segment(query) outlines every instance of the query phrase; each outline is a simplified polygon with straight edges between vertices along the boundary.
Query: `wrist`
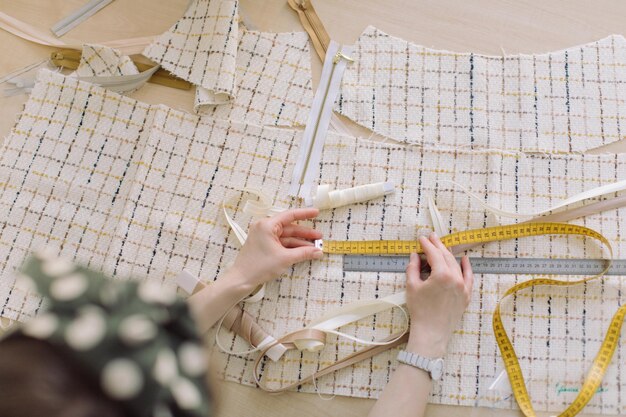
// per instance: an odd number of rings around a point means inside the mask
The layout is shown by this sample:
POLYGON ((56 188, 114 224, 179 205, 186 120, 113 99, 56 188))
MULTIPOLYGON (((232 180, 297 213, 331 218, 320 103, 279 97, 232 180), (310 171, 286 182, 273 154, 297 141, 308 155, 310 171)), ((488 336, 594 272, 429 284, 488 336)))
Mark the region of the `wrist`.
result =
POLYGON ((428 331, 430 330, 412 325, 410 333, 409 340, 406 347, 407 351, 418 354, 425 357, 432 358, 441 358, 445 356, 447 351, 448 338, 437 332, 428 331))
POLYGON ((256 284, 252 282, 248 277, 235 266, 232 266, 219 276, 216 282, 218 282, 226 287, 231 291, 243 298, 253 292, 257 286, 256 284))

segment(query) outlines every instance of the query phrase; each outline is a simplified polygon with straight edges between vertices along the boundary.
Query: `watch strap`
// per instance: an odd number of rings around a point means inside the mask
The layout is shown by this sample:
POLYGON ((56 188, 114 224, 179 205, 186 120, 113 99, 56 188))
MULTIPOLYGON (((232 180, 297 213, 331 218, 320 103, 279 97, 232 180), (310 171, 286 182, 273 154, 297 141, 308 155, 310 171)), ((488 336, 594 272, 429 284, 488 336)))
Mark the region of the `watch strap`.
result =
POLYGON ((434 372, 434 364, 438 362, 442 362, 442 358, 428 358, 418 354, 402 350, 398 354, 397 359, 399 362, 422 370, 426 371, 433 380, 439 380, 441 377, 441 372, 434 372))

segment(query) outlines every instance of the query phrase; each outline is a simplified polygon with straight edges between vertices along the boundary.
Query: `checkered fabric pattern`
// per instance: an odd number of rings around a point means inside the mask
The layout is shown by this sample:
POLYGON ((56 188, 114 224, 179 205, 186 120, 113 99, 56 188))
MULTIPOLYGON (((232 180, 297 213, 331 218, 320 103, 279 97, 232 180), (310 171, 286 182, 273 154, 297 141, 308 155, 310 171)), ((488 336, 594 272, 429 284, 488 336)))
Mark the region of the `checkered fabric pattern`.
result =
POLYGON ((194 84, 202 87, 212 94, 211 102, 216 105, 228 102, 233 97, 236 86, 236 60, 239 28, 238 21, 238 0, 194 0, 181 19, 174 24, 170 29, 159 37, 143 51, 144 55, 158 63, 175 75, 194 84))
POLYGON ((263 125, 301 126, 306 123, 313 97, 311 81, 310 52, 307 34, 303 32, 277 33, 250 31, 241 28, 236 63, 236 73, 237 83, 233 100, 228 103, 216 106, 212 105, 212 94, 202 87, 197 87, 195 99, 195 108, 197 112, 219 118, 263 125))
POLYGON ((531 55, 490 56, 430 49, 390 36, 375 28, 369 26, 356 41, 353 57, 356 61, 346 69, 340 95, 336 103, 336 111, 379 134, 399 141, 430 146, 475 149, 491 148, 533 152, 580 152, 623 139, 626 122, 626 103, 621 99, 626 93, 626 40, 621 36, 611 36, 596 42, 551 53, 531 55))
MULTIPOLYGON (((278 207, 295 205, 287 196, 290 174, 297 157, 301 131, 236 123, 191 115, 161 106, 150 106, 59 74, 43 71, 12 134, 6 140, 0 156, 0 315, 21 321, 39 311, 40 299, 13 286, 13 272, 30 251, 44 246, 115 277, 131 276, 173 286, 175 277, 184 267, 206 280, 213 280, 234 258, 240 246, 219 213, 222 199, 240 196, 237 190, 247 187, 262 188, 278 207)), ((451 231, 494 225, 498 222, 443 180, 464 183, 491 204, 522 211, 543 209, 570 195, 626 177, 626 155, 550 155, 488 150, 449 150, 362 141, 329 133, 322 156, 320 181, 341 188, 378 181, 395 182, 396 193, 380 199, 324 212, 313 223, 329 239, 409 239, 432 230, 424 199, 432 195, 451 231)), ((614 311, 626 300, 626 289, 621 277, 607 277, 600 281, 569 289, 534 288, 504 302, 503 318, 516 347, 537 409, 560 410, 576 393, 614 311)), ((245 308, 275 337, 300 328, 329 309, 357 300, 384 296, 404 289, 404 274, 343 273, 340 256, 327 256, 322 261, 300 264, 268 286, 264 299, 245 308)), ((432 403, 514 407, 508 394, 487 389, 503 367, 492 332, 490 315, 500 295, 512 284, 529 276, 477 275, 472 302, 450 344, 443 381, 434 387, 432 403)), ((317 381, 319 392, 370 398, 378 397, 395 367, 395 351, 389 351, 317 381)), ((488 256, 606 256, 596 242, 574 237, 537 237, 486 245, 472 253, 488 256)), ((360 348, 352 342, 331 337, 322 353, 290 353, 283 362, 265 364, 262 377, 271 385, 286 384, 360 348)), ((624 369, 626 345, 620 344, 600 391, 592 400, 586 411, 610 414, 626 414, 624 369)), ((616 258, 626 256, 626 244, 620 233, 626 208, 592 216, 576 221, 602 233, 613 243, 616 258)), ((362 338, 381 338, 402 328, 404 315, 391 310, 342 329, 362 338)), ((227 380, 253 385, 251 358, 220 354, 220 374, 227 380)), ((229 208, 242 226, 249 220, 240 211, 243 201, 238 198, 229 208)), ((235 350, 247 348, 244 341, 225 333, 223 342, 235 350)), ((313 393, 314 387, 306 384, 300 390, 313 393)))
POLYGON ((197 85, 194 107, 196 112, 214 117, 262 125, 289 126, 300 126, 306 123, 313 97, 308 39, 306 33, 277 33, 249 31, 239 25, 237 16, 238 2, 225 0, 195 0, 180 20, 167 32, 159 37, 144 51, 144 55, 159 63, 172 73, 197 85))
POLYGON ((82 77, 103 76, 109 76, 132 75, 140 73, 137 68, 130 58, 114 48, 98 45, 86 44, 83 47, 80 62, 75 74, 82 77))

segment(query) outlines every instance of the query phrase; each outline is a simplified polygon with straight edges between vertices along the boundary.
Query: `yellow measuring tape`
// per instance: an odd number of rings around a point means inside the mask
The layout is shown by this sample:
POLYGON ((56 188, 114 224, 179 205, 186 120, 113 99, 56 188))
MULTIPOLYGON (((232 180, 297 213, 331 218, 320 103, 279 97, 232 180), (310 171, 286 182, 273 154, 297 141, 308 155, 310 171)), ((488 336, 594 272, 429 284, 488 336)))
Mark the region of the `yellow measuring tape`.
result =
MULTIPOLYGON (((454 233, 441 237, 443 244, 448 247, 465 244, 482 243, 549 234, 562 234, 587 236, 598 240, 610 248, 609 242, 603 235, 587 227, 563 223, 542 223, 538 222, 500 226, 479 229, 475 229, 454 233)), ((418 240, 380 240, 358 241, 331 241, 323 240, 321 247, 325 253, 334 254, 374 254, 397 255, 415 253, 423 253, 418 240)))
MULTIPOLYGON (((500 304, 504 298, 526 288, 548 285, 555 286, 570 286, 580 284, 602 277, 610 267, 613 255, 610 243, 603 235, 587 227, 563 223, 536 222, 469 230, 444 236, 440 239, 448 247, 466 244, 484 243, 533 236, 553 234, 560 235, 577 235, 596 239, 608 248, 610 255, 604 271, 598 275, 575 281, 562 281, 545 278, 534 279, 517 284, 507 290, 498 302, 493 315, 493 328, 495 337, 503 359, 516 400, 525 416, 536 417, 516 353, 504 327, 500 311, 500 304)), ((614 315, 600 349, 575 400, 558 417, 572 417, 579 413, 598 390, 619 341, 622 326, 626 313, 626 305, 622 305, 614 315)), ((325 253, 334 254, 364 254, 396 255, 423 252, 419 242, 415 240, 342 241, 328 241, 324 240, 320 246, 325 253)))

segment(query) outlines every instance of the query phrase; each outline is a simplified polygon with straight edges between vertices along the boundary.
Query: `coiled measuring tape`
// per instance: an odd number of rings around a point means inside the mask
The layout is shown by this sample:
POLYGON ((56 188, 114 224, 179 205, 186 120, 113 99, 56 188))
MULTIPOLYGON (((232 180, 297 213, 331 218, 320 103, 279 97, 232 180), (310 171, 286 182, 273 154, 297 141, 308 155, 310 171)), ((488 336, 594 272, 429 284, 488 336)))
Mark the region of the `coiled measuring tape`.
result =
MULTIPOLYGON (((610 256, 604 270, 598 274, 587 278, 574 281, 563 281, 545 278, 532 279, 515 285, 508 289, 498 302, 493 315, 493 328, 495 337, 504 362, 514 395, 521 410, 526 417, 536 417, 517 356, 502 321, 500 310, 500 306, 503 299, 519 291, 536 286, 571 286, 581 284, 602 277, 611 266, 612 248, 609 241, 601 234, 587 227, 562 223, 535 222, 462 231, 441 237, 443 244, 448 247, 466 244, 482 243, 526 237, 552 234, 561 235, 577 235, 596 239, 608 248, 610 256)), ((577 396, 566 410, 559 414, 559 417, 572 417, 578 414, 595 394, 609 365, 620 338, 621 329, 626 313, 626 305, 622 305, 613 317, 599 351, 595 358, 582 386, 577 396)), ((315 245, 329 254, 374 255, 403 255, 423 252, 419 242, 415 240, 342 241, 326 241, 318 240, 315 245)))

